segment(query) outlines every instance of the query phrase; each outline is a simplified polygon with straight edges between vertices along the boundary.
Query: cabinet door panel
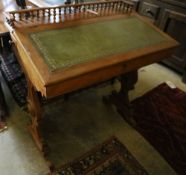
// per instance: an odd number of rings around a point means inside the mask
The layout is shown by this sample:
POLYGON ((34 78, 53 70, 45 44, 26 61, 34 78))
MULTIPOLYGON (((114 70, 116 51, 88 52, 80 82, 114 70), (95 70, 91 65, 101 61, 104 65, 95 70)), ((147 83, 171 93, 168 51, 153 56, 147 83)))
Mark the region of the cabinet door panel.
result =
POLYGON ((175 68, 182 73, 186 66, 186 44, 186 15, 181 13, 175 12, 176 11, 165 10, 162 20, 160 24, 160 28, 164 31, 170 35, 178 41, 179 41, 180 45, 175 51, 169 59, 169 60, 166 61, 169 61, 176 65, 175 66, 174 68, 175 68))

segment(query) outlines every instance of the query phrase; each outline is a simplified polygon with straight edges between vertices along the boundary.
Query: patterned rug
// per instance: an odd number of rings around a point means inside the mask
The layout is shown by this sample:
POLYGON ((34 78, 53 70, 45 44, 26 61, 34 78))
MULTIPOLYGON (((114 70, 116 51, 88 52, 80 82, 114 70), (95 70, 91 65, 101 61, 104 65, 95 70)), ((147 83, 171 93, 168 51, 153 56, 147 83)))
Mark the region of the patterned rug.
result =
POLYGON ((175 170, 179 175, 186 175, 186 93, 177 88, 170 88, 167 84, 163 83, 157 87, 147 93, 141 97, 136 99, 132 102, 134 110, 134 117, 137 124, 136 129, 152 144, 167 161, 175 170))
MULTIPOLYGON (((0 48, 0 70, 3 76, 3 77, 7 84, 13 97, 20 107, 24 107, 25 106, 27 102, 26 98, 27 94, 27 85, 26 80, 20 65, 19 64, 16 57, 13 53, 11 49, 11 46, 9 42, 11 40, 10 35, 8 32, 6 33, 1 33, 0 36, 1 41, 0 48)), ((6 103, 5 101, 3 92, 1 86, 1 78, 0 81, 0 132, 5 130, 7 127, 5 120, 6 120, 6 116, 8 115, 6 103)))
POLYGON ((148 175, 148 174, 144 169, 136 160, 126 148, 117 138, 113 137, 106 141, 102 144, 91 150, 81 157, 63 166, 57 170, 54 174, 57 175, 148 175))
POLYGON ((27 84, 25 76, 17 59, 15 55, 11 49, 11 47, 9 43, 10 37, 9 33, 5 33, 2 37, 1 35, 1 43, 2 41, 4 46, 2 49, 0 46, 0 70, 3 76, 3 77, 7 84, 13 97, 20 107, 24 107, 26 105, 27 101, 26 96, 27 98, 27 84))

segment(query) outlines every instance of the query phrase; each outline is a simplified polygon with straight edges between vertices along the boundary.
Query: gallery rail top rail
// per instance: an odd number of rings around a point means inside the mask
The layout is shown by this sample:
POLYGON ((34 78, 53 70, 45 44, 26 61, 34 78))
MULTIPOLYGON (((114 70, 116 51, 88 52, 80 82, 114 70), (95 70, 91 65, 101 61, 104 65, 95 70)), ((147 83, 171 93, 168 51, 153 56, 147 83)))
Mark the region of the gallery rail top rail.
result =
POLYGON ((72 18, 70 17, 82 19, 83 18, 89 18, 99 16, 119 14, 129 14, 132 12, 134 5, 135 4, 130 1, 120 0, 112 0, 110 1, 92 2, 76 4, 63 5, 52 7, 35 8, 29 9, 18 10, 6 12, 4 13, 6 20, 6 21, 10 26, 14 28, 24 26, 36 24, 48 24, 52 23, 63 22, 72 18))

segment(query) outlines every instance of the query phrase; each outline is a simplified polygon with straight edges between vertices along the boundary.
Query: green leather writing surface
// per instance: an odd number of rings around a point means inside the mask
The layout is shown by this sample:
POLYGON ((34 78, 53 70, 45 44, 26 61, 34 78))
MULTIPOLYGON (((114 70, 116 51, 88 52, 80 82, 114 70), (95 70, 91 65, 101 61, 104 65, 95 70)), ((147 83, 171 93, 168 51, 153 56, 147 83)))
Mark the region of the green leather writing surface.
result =
POLYGON ((67 68, 77 64, 90 61, 96 59, 102 59, 107 56, 126 52, 135 49, 141 48, 152 45, 155 45, 167 40, 164 36, 148 25, 134 16, 129 18, 125 18, 106 21, 72 27, 54 30, 49 30, 30 34, 31 39, 38 50, 49 67, 51 71, 61 68, 67 68))

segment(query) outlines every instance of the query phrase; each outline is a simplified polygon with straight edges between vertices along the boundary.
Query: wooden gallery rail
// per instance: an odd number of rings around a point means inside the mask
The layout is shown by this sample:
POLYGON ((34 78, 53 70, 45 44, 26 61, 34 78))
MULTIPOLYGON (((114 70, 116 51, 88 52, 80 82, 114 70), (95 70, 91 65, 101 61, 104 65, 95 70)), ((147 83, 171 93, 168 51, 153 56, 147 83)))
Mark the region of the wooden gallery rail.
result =
POLYGON ((7 12, 5 14, 6 20, 9 25, 13 27, 20 27, 23 25, 31 25, 34 23, 42 23, 40 24, 49 23, 62 22, 66 20, 67 20, 67 16, 71 16, 79 18, 88 18, 98 16, 102 16, 107 15, 131 13, 134 6, 135 5, 131 2, 126 1, 122 0, 110 0, 112 1, 98 2, 93 2, 76 4, 64 5, 52 7, 37 8, 20 10, 7 12), (78 15, 81 14, 81 16, 78 15))

